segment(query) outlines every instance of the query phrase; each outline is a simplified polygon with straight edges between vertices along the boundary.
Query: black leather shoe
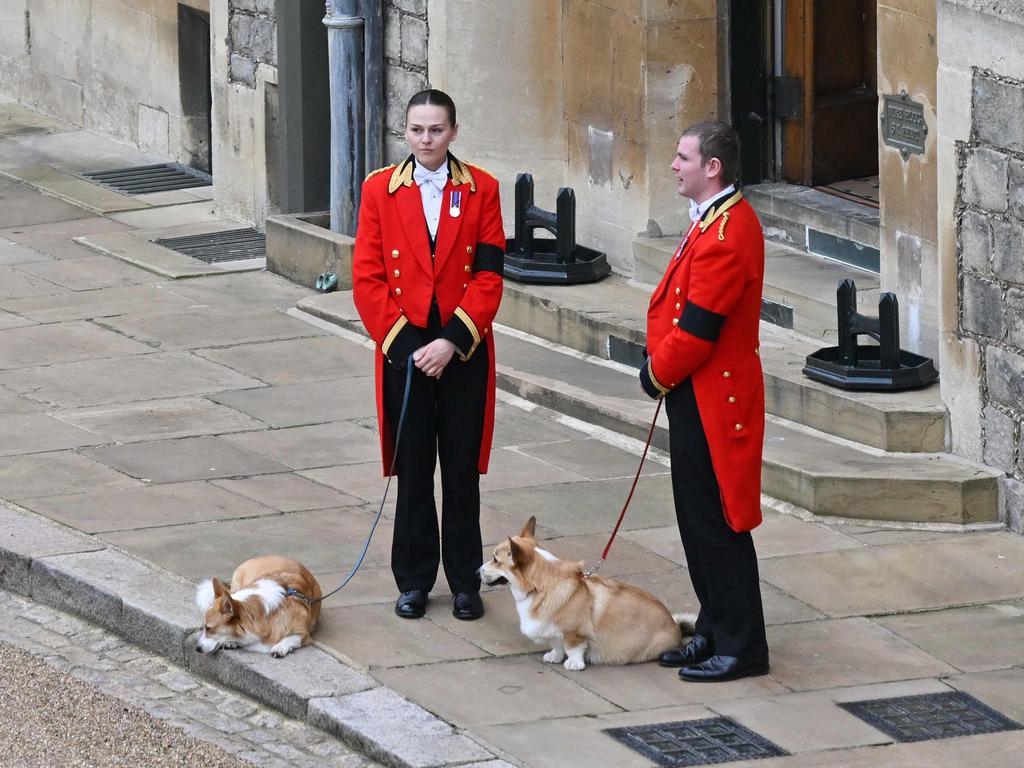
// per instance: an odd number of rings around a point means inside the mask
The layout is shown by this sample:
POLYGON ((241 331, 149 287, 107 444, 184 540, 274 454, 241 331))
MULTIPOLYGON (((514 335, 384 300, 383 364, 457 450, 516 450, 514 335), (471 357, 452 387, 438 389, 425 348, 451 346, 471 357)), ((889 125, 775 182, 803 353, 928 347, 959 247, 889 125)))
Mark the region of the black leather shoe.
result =
POLYGON ((458 619, 463 620, 475 620, 481 618, 484 614, 484 606, 481 598, 479 592, 460 592, 454 594, 453 601, 453 616, 458 619))
POLYGON ((419 618, 424 615, 428 598, 428 592, 425 590, 409 590, 401 593, 395 605, 395 612, 399 617, 413 619, 419 618))
POLYGON ((740 658, 732 656, 715 655, 699 664, 684 666, 679 672, 679 677, 684 680, 695 682, 723 682, 750 676, 757 676, 767 674, 769 670, 769 663, 767 655, 758 657, 740 658))
POLYGON ((698 664, 710 658, 714 655, 713 647, 709 639, 701 635, 694 635, 684 647, 667 651, 660 655, 659 664, 665 667, 681 667, 698 664))

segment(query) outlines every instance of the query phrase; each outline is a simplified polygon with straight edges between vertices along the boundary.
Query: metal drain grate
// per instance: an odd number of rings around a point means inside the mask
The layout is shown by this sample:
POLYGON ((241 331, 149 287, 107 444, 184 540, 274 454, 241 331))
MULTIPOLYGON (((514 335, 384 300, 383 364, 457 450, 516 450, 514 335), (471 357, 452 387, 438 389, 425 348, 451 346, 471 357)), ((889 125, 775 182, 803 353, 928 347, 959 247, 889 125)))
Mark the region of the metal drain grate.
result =
POLYGON ((211 263, 262 258, 266 258, 266 242, 265 235, 252 228, 241 229, 154 240, 156 244, 170 249, 207 263, 211 263))
POLYGON ((82 178, 109 188, 126 195, 136 195, 157 192, 178 190, 208 185, 212 184, 212 177, 202 172, 177 163, 164 164, 134 167, 107 171, 88 172, 80 174, 82 178))
POLYGON ((963 692, 950 692, 893 698, 840 703, 841 707, 899 742, 913 742, 1022 729, 1020 725, 985 705, 973 697, 963 692))
POLYGON ((611 729, 604 731, 619 742, 643 755, 660 766, 672 767, 706 765, 787 755, 787 753, 766 739, 727 718, 726 717, 611 729))

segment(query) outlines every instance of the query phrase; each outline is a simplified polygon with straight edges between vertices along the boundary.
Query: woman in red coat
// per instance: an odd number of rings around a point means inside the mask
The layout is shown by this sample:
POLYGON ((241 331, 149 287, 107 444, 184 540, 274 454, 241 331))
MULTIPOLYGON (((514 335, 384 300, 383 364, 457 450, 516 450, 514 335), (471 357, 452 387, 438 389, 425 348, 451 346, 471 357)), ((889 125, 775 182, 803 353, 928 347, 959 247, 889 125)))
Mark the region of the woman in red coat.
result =
POLYGON ((376 373, 378 419, 385 473, 390 468, 409 363, 415 367, 396 463, 398 490, 392 549, 392 569, 400 594, 394 609, 401 618, 422 617, 441 561, 452 593, 454 617, 470 621, 483 615, 477 571, 481 563, 479 474, 487 471, 493 428, 495 385, 492 323, 500 302, 505 241, 496 179, 481 169, 456 159, 448 150, 458 133, 455 105, 446 93, 429 89, 413 96, 407 108, 406 139, 412 152, 404 162, 371 173, 364 182, 353 260, 353 295, 360 317, 377 346, 376 373), (443 503, 440 536, 434 497, 434 467, 440 459, 443 503))

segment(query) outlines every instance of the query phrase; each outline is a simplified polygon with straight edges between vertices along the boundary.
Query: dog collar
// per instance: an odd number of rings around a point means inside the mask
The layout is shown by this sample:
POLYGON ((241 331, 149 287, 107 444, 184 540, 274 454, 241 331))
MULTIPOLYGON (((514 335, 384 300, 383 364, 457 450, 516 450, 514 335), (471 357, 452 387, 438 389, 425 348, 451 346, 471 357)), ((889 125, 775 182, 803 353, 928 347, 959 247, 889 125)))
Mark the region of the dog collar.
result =
POLYGON ((312 606, 312 601, 301 592, 293 588, 288 587, 285 591, 285 597, 295 597, 303 602, 308 606, 312 606))

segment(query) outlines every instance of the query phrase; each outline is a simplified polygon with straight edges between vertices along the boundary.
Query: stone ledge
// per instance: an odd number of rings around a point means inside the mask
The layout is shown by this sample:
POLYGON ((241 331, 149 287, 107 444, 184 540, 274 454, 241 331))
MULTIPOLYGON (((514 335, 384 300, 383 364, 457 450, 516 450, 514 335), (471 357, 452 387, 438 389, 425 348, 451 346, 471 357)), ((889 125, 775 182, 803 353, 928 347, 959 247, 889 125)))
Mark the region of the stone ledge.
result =
POLYGON ((363 750, 371 757, 396 768, 431 768, 487 761, 494 756, 481 746, 426 710, 386 688, 345 696, 310 700, 307 720, 310 724, 335 734, 347 742, 363 750))
POLYGON ((327 228, 328 215, 319 213, 269 216, 265 221, 267 242, 267 270, 306 287, 314 287, 318 275, 324 272, 334 272, 338 279, 338 290, 351 290, 351 267, 354 239, 334 232, 327 228))

